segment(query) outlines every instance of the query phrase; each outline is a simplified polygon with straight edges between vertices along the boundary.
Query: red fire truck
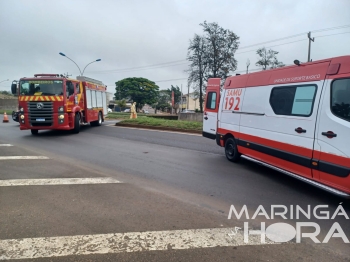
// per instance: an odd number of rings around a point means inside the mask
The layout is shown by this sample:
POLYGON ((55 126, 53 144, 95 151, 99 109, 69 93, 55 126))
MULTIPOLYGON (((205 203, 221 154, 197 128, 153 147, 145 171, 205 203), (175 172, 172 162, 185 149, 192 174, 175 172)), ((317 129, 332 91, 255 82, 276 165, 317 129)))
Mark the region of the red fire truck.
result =
POLYGON ((29 78, 25 77, 13 82, 11 88, 12 93, 18 95, 19 109, 19 116, 20 130, 26 130, 30 129, 33 135, 37 135, 39 130, 71 130, 75 133, 79 133, 81 125, 89 124, 92 126, 100 126, 104 120, 104 117, 107 113, 106 91, 107 87, 100 81, 85 77, 79 76, 75 79, 68 78, 62 75, 54 74, 37 74, 29 78))

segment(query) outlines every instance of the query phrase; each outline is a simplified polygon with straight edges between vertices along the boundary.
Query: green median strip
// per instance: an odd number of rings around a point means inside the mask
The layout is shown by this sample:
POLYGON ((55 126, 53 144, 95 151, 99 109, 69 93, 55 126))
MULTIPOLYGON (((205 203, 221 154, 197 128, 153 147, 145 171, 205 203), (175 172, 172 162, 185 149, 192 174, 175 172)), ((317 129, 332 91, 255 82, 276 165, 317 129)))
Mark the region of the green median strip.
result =
POLYGON ((172 120, 160 119, 148 117, 142 117, 142 116, 135 119, 127 119, 123 120, 118 123, 116 123, 116 126, 126 126, 150 128, 152 129, 169 130, 187 132, 201 133, 203 127, 202 122, 186 121, 176 120, 172 120))

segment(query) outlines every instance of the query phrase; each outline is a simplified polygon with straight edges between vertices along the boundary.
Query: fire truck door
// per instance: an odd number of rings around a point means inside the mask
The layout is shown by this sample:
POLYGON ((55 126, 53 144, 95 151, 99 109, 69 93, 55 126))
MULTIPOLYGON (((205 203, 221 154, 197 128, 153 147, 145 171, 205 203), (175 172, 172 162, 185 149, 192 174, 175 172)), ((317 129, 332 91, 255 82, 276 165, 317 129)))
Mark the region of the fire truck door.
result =
POLYGON ((205 103, 205 107, 203 117, 203 136, 209 138, 214 139, 216 138, 217 128, 218 111, 220 99, 220 78, 213 78, 208 80, 208 82, 205 103))
POLYGON ((67 112, 72 112, 72 110, 75 104, 75 85, 76 83, 69 81, 66 82, 67 102, 67 112))

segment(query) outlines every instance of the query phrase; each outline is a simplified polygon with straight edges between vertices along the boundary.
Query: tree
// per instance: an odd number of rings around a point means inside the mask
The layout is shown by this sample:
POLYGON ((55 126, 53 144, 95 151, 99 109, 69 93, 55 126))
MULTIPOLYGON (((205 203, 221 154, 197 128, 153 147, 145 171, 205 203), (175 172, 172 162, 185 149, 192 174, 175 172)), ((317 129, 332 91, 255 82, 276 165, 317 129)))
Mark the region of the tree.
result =
POLYGON ((207 61, 208 65, 205 76, 205 79, 212 78, 220 78, 225 81, 230 71, 235 71, 237 67, 237 61, 234 57, 234 54, 238 48, 239 44, 239 37, 231 31, 227 29, 224 29, 216 23, 211 23, 207 24, 206 21, 202 24, 205 33, 205 37, 207 41, 207 61))
POLYGON ((164 110, 165 108, 169 108, 171 107, 170 103, 171 99, 168 90, 161 90, 159 91, 158 102, 156 106, 156 109, 164 110))
POLYGON ((270 49, 268 50, 264 47, 257 50, 257 54, 259 55, 260 59, 257 63, 256 61, 256 65, 262 67, 263 70, 265 70, 269 67, 271 69, 279 67, 283 67, 284 65, 283 63, 278 61, 276 56, 279 52, 270 49))
POLYGON ((13 94, 7 91, 0 91, 0 94, 11 96, 15 96, 13 94))
POLYGON ((120 109, 127 107, 126 106, 126 101, 127 100, 124 99, 120 100, 116 101, 116 102, 120 109))
POLYGON ((169 95, 170 93, 170 97, 171 99, 172 91, 174 91, 174 102, 175 104, 180 103, 181 99, 181 94, 182 96, 180 88, 178 86, 174 86, 172 84, 170 89, 168 89, 169 95))
POLYGON ((145 104, 153 104, 157 101, 158 97, 159 87, 153 82, 147 79, 143 78, 138 78, 135 77, 131 78, 126 78, 115 83, 116 85, 116 90, 115 97, 122 99, 127 99, 137 103, 137 107, 141 109, 145 104))
POLYGON ((200 111, 203 112, 203 107, 202 109, 203 101, 203 85, 205 80, 204 76, 208 65, 208 61, 207 57, 208 55, 207 48, 207 44, 205 38, 196 34, 192 40, 190 40, 190 45, 188 49, 187 59, 191 62, 190 69, 186 71, 189 72, 188 85, 193 85, 194 89, 199 91, 200 111))
POLYGON ((205 20, 203 24, 199 24, 203 27, 204 35, 202 36, 195 34, 194 38, 190 40, 190 44, 188 51, 187 60, 191 61, 190 68, 186 71, 189 73, 188 84, 193 86, 194 89, 198 91, 199 95, 200 111, 203 112, 203 87, 209 78, 221 78, 223 82, 228 76, 231 71, 235 71, 237 67, 237 61, 234 57, 234 54, 238 48, 239 44, 239 37, 231 31, 227 29, 224 29, 216 23, 207 23, 205 20))
POLYGON ((176 104, 180 102, 181 100, 181 91, 179 87, 171 85, 171 86, 170 90, 169 88, 165 90, 160 90, 159 93, 158 99, 158 103, 156 107, 158 109, 164 110, 164 108, 171 108, 172 106, 172 91, 174 91, 174 103, 176 104))

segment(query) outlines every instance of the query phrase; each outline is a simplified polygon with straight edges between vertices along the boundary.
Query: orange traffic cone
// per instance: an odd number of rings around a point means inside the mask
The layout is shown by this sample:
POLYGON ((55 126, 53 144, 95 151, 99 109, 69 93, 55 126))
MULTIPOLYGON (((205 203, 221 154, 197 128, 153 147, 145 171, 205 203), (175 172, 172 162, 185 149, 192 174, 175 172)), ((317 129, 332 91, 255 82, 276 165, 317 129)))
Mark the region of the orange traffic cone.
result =
POLYGON ((8 123, 9 122, 8 117, 5 111, 4 114, 3 123, 8 123))

